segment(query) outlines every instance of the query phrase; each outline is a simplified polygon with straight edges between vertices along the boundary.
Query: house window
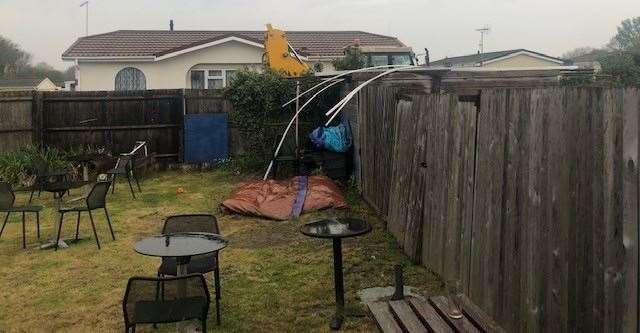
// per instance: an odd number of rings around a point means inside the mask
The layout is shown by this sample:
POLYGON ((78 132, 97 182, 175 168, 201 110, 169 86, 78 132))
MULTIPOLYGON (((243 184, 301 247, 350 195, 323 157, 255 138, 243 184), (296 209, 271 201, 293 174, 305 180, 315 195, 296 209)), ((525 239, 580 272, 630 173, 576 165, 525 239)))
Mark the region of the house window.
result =
POLYGON ((191 70, 191 89, 220 89, 224 88, 228 86, 235 76, 237 70, 225 69, 218 70, 191 70))
POLYGON ((387 54, 380 55, 376 55, 372 54, 370 56, 371 62, 371 66, 376 67, 374 66, 379 66, 388 65, 389 60, 387 54))
POLYGON ((128 67, 121 70, 116 74, 115 81, 115 91, 140 90, 146 90, 146 78, 143 72, 136 68, 128 67))
POLYGON ((391 64, 394 65, 411 65, 412 63, 411 58, 409 54, 392 54, 390 55, 391 59, 391 64))
POLYGON ((191 72, 191 88, 194 89, 205 89, 204 78, 205 75, 203 70, 194 70, 192 71, 191 72))

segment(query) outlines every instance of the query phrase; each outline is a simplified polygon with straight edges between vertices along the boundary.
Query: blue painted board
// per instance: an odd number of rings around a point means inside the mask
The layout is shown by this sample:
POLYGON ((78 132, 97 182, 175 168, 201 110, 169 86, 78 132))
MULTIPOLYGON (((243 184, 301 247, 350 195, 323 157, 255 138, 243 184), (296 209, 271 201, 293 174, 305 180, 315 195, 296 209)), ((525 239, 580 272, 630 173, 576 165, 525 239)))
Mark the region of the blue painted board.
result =
POLYGON ((185 115, 184 122, 185 162, 191 163, 212 162, 227 159, 229 154, 228 149, 229 142, 228 119, 228 113, 207 113, 205 114, 189 114, 185 115))

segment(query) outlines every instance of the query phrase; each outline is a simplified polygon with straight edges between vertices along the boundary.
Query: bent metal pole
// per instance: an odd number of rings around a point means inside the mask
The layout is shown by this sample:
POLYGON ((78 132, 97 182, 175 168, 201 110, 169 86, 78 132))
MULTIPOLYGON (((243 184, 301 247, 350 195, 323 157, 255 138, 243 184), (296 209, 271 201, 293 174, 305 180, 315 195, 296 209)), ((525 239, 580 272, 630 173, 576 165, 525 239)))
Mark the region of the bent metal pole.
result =
POLYGON ((346 71, 329 78, 317 84, 303 92, 299 95, 282 105, 282 107, 285 107, 296 100, 310 92, 327 83, 339 78, 353 73, 370 71, 371 70, 389 68, 403 67, 407 67, 409 65, 382 65, 380 66, 376 66, 346 71))
POLYGON ((325 123, 325 126, 328 126, 331 122, 340 112, 353 97, 363 88, 370 83, 383 76, 399 71, 406 69, 419 67, 417 66, 403 66, 405 67, 391 69, 377 75, 361 84, 346 96, 330 110, 327 113, 327 115, 333 113, 329 120, 325 123))
POLYGON ((288 124, 284 132, 276 149, 267 169, 263 178, 263 180, 266 180, 273 166, 274 161, 276 157, 277 157, 285 139, 291 127, 295 120, 298 116, 313 99, 319 95, 324 91, 338 83, 343 82, 345 79, 339 79, 332 82, 317 92, 303 104, 292 118, 288 124))

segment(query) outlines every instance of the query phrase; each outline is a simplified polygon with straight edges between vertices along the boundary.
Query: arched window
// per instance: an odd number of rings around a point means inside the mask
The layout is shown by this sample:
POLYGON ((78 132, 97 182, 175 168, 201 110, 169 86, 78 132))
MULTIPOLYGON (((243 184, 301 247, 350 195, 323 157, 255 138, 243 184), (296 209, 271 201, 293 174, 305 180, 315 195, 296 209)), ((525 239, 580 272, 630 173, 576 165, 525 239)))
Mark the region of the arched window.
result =
POLYGON ((116 76, 115 81, 115 91, 134 90, 146 90, 146 80, 145 76, 143 72, 136 68, 131 67, 127 67, 119 71, 116 76))

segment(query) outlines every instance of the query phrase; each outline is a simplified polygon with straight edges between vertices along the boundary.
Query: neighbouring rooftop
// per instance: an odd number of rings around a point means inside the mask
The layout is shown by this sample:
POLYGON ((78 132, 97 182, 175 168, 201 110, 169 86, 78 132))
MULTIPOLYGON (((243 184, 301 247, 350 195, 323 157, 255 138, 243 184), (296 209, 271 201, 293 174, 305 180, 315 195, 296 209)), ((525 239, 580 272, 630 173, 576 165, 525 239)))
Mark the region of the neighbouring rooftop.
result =
MULTIPOLYGON (((138 30, 120 30, 111 32, 84 37, 80 38, 63 53, 63 58, 89 57, 130 57, 159 56, 204 44, 231 37, 238 38, 257 43, 263 44, 265 31, 202 31, 138 30)), ((343 56, 343 48, 357 41, 363 46, 394 47, 406 47, 403 43, 395 37, 382 35, 361 31, 286 31, 290 43, 298 52, 306 56, 325 57, 343 56)))
POLYGON ((478 64, 489 61, 494 61, 498 59, 524 53, 537 57, 548 59, 553 61, 560 62, 565 65, 569 65, 571 61, 550 56, 537 52, 525 49, 511 49, 513 50, 508 50, 471 54, 462 56, 448 57, 435 61, 430 62, 432 66, 437 66, 458 67, 478 64))

